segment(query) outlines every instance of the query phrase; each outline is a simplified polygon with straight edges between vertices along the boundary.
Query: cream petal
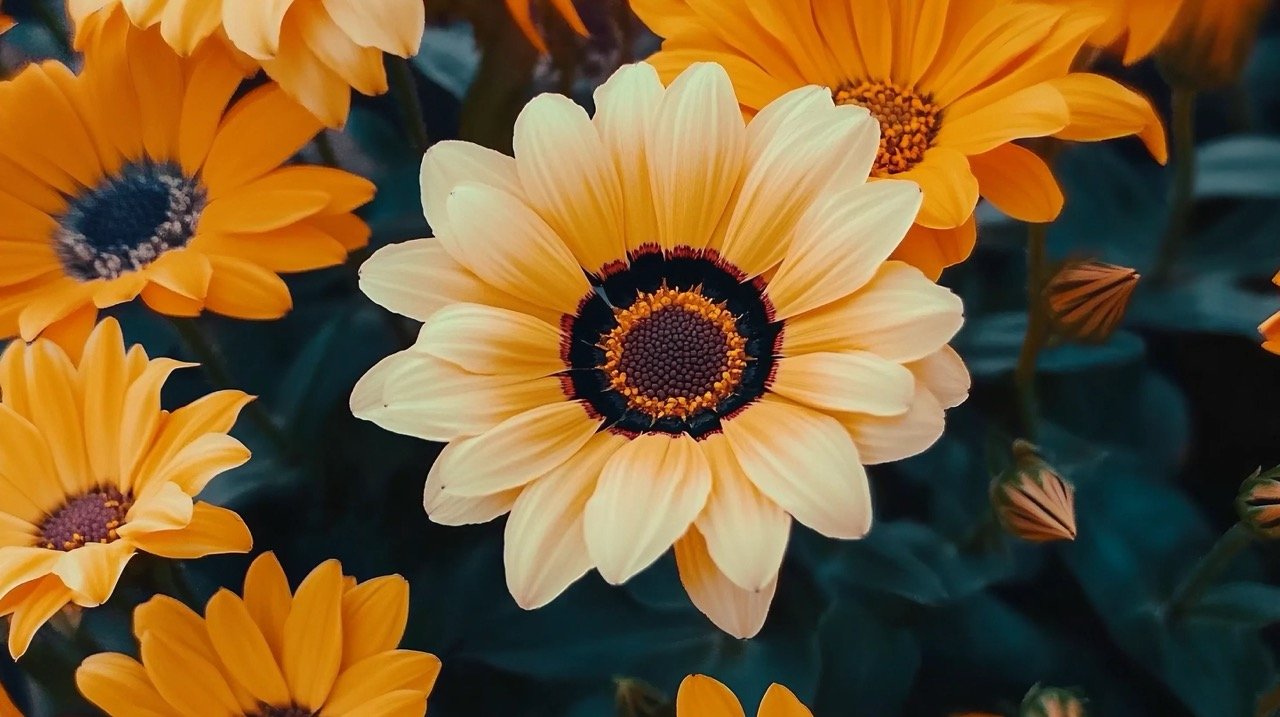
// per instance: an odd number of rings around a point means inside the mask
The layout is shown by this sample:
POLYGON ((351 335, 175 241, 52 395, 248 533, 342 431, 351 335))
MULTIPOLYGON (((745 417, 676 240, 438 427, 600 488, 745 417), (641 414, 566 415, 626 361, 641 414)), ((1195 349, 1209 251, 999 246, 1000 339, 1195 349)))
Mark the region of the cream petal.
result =
POLYGON ((860 538, 869 531, 872 519, 869 483, 852 439, 837 420, 812 410, 766 397, 723 423, 723 430, 744 471, 758 489, 802 523, 831 538, 860 538))
POLYGON ((648 138, 647 153, 658 224, 658 242, 666 250, 680 245, 701 248, 708 244, 728 207, 735 191, 743 168, 746 139, 745 127, 730 78, 721 66, 709 63, 695 63, 671 84, 662 100, 648 138))
POLYGON ((832 303, 788 319, 783 333, 782 353, 787 356, 826 351, 867 351, 894 362, 916 361, 935 352, 953 338, 963 324, 963 304, 958 296, 928 280, 917 268, 891 260, 882 266, 872 280, 858 292, 832 303))
POLYGON ((706 506, 695 522, 698 531, 705 539, 708 551, 721 572, 741 588, 753 592, 763 590, 776 579, 787 547, 792 518, 775 503, 761 493, 744 473, 727 440, 721 433, 703 439, 702 446, 712 469, 712 490, 706 506))
POLYGON ((293 4, 294 0, 222 0, 222 22, 228 38, 236 48, 258 60, 271 59, 279 49, 281 30, 285 14, 293 4))
POLYGON ((645 434, 630 441, 615 452, 604 467, 594 494, 586 504, 584 528, 590 556, 605 580, 612 584, 622 584, 657 560, 688 528, 706 504, 711 488, 711 470, 700 446, 689 435, 645 434))
POLYGON ((956 351, 948 345, 919 361, 907 365, 917 378, 917 382, 927 387, 937 398, 943 408, 953 408, 967 400, 971 384, 971 377, 962 359, 956 351))
POLYGON ((325 9, 337 24, 358 44, 364 47, 374 47, 404 58, 412 57, 418 52, 426 24, 424 3, 419 0, 323 0, 325 9))
POLYGON ((566 314, 573 314, 591 288, 575 258, 566 245, 540 217, 520 199, 500 189, 473 183, 464 183, 454 189, 447 203, 451 231, 441 236, 440 241, 449 255, 475 274, 503 291, 566 314))
MULTIPOLYGON (((712 559, 702 536, 697 530, 690 530, 675 546, 675 553, 680 579, 694 605, 720 629, 738 639, 748 639, 758 634, 765 622, 777 585, 777 575, 762 589, 754 591, 744 590, 723 574, 712 559)), ((736 714, 742 714, 739 707, 736 714)), ((680 692, 683 699, 684 688, 680 692)))
POLYGON ((477 304, 454 304, 437 311, 424 325, 414 349, 457 365, 469 372, 477 374, 538 378, 551 375, 568 368, 560 356, 561 332, 558 328, 532 316, 509 310, 477 304))
POLYGON ((776 274, 769 282, 768 291, 779 317, 783 319, 825 305, 850 294, 864 286, 901 242, 914 221, 922 199, 921 191, 916 184, 891 180, 884 180, 829 194, 816 202, 799 222, 792 245, 776 274))
MULTIPOLYGON (((440 525, 455 526, 471 525, 486 523, 510 512, 524 487, 516 488, 489 495, 471 497, 454 495, 443 490, 441 473, 432 469, 425 482, 423 504, 430 520, 440 525)), ((456 444, 452 444, 444 449, 442 455, 456 449, 456 444)))
POLYGON ((776 365, 776 374, 770 390, 784 397, 817 409, 883 416, 901 415, 909 408, 915 388, 915 381, 910 371, 899 364, 865 351, 811 353, 781 358, 776 365))
POLYGON ((504 421, 486 433, 451 444, 432 466, 431 473, 439 473, 441 489, 460 497, 478 497, 520 487, 556 468, 580 450, 601 425, 602 419, 592 417, 583 403, 562 401, 532 409, 504 421))
POLYGON ((479 183, 500 189, 514 196, 524 197, 514 158, 481 146, 456 140, 446 140, 433 145, 426 153, 421 164, 420 181, 425 217, 437 236, 449 230, 447 206, 449 196, 458 185, 469 182, 479 183))
POLYGON ((607 462, 626 440, 607 432, 600 432, 565 463, 525 488, 516 501, 506 525, 504 544, 504 563, 508 588, 518 605, 531 611, 550 602, 592 567, 584 533, 584 512, 587 503, 595 491, 598 478, 607 462))
POLYGON ((625 248, 634 250, 657 239, 657 221, 647 156, 647 139, 665 90, 655 69, 646 62, 623 66, 594 92, 596 111, 594 122, 620 179, 625 233, 625 248))
POLYGON ((530 204, 562 238, 583 267, 595 273, 609 263, 625 259, 622 188, 609 152, 587 113, 569 98, 554 94, 542 94, 527 104, 516 121, 513 140, 518 172, 530 204))
POLYGON ((528 379, 516 376, 489 376, 472 374, 452 363, 412 350, 390 355, 370 369, 357 383, 350 398, 350 406, 354 416, 372 422, 389 431, 433 441, 446 442, 481 434, 517 414, 565 399, 558 377, 528 379))
POLYGON ((861 460, 868 466, 897 461, 920 454, 933 445, 943 433, 945 426, 945 415, 942 407, 931 391, 922 385, 918 386, 908 411, 898 416, 841 415, 837 417, 849 432, 857 446, 861 460))

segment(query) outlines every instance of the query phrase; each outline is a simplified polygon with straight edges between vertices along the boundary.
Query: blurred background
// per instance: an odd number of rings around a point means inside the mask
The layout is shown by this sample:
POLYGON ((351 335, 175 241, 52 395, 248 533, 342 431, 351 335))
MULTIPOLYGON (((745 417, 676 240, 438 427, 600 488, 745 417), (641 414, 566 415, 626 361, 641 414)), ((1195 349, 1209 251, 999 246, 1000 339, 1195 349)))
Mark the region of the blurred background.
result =
MULTIPOLYGON (((375 361, 409 343, 417 330, 368 301, 355 285, 360 253, 348 265, 291 279, 297 309, 281 321, 266 324, 202 317, 238 387, 259 396, 281 431, 268 435, 243 418, 234 433, 255 450, 252 463, 213 482, 204 497, 239 510, 255 533, 256 551, 275 550, 295 581, 330 556, 360 578, 399 572, 412 583, 413 608, 404 647, 437 653, 445 664, 429 710, 435 716, 657 717, 685 674, 708 673, 735 689, 750 712, 770 682, 787 684, 821 717, 930 716, 1012 710, 1034 683, 1074 688, 1089 698, 1089 715, 1231 717, 1254 715, 1258 698, 1280 686, 1275 653, 1280 644, 1280 549, 1262 541, 1251 545, 1180 620, 1169 620, 1161 607, 1218 537, 1234 524, 1236 487, 1256 467, 1280 464, 1280 359, 1261 350, 1256 326, 1280 307, 1280 291, 1269 282, 1280 263, 1280 20, 1273 4, 1244 77, 1235 87, 1199 94, 1195 109, 1198 174, 1190 213, 1177 214, 1169 201, 1173 169, 1159 167, 1134 140, 1065 147, 1056 160, 1068 207, 1048 235, 1052 260, 1097 258, 1150 274, 1173 216, 1184 236, 1164 281, 1141 280, 1122 328, 1103 346, 1064 345, 1044 352, 1039 383, 1044 421, 1038 440, 1048 464, 1076 486, 1077 540, 1038 545, 1008 537, 992 522, 988 485, 1007 466, 1017 418, 1012 374, 1026 326, 1025 227, 983 207, 977 253, 942 279, 965 299, 968 321, 956 344, 976 377, 972 399, 949 416, 947 436, 922 457, 871 471, 878 524, 863 542, 833 542, 796 527, 769 622, 757 639, 741 643, 721 633, 689 604, 669 556, 623 588, 611 588, 592 573, 544 610, 524 613, 511 600, 502 577, 502 523, 450 529, 429 523, 421 506, 423 480, 440 446, 388 433, 351 417, 346 402, 353 384, 375 361)), ((536 91, 565 91, 589 106, 591 90, 620 64, 644 57, 658 45, 620 0, 578 2, 593 36, 584 41, 537 1, 533 5, 551 54, 540 56, 498 0, 431 0, 427 36, 412 67, 431 142, 458 137, 508 151, 515 115, 536 91)), ((220 585, 240 586, 248 555, 187 562, 170 575, 136 559, 108 605, 82 614, 75 644, 41 634, 20 667, 0 663, 0 678, 28 715, 89 715, 70 682, 73 665, 100 647, 133 653, 129 615, 136 604, 158 590, 198 606, 220 585)), ((377 246, 430 234, 420 210, 417 174, 421 155, 391 97, 359 97, 345 131, 328 133, 340 166, 375 180, 379 196, 364 210, 377 246)), ((19 24, 0 39, 0 63, 9 73, 35 57, 69 58, 62 6, 54 0, 6 0, 3 7, 19 24)), ((130 339, 157 355, 196 359, 167 321, 127 308, 117 312, 130 339)), ((1103 58, 1098 70, 1146 92, 1168 118, 1170 91, 1151 62, 1130 69, 1103 58)), ((188 370, 170 381, 165 400, 180 405, 211 389, 203 373, 188 370)))

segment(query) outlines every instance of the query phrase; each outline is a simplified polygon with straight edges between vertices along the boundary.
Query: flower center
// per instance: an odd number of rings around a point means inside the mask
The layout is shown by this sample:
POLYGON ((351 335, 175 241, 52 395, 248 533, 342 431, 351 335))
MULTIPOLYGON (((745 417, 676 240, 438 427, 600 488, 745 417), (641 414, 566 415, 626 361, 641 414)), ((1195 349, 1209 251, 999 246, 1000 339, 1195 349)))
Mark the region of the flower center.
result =
POLYGON ((679 291, 665 286, 654 292, 642 292, 629 308, 615 310, 616 326, 601 338, 606 360, 601 369, 607 374, 611 387, 626 398, 630 407, 658 419, 673 416, 682 419, 700 411, 713 408, 739 388, 746 367, 745 340, 737 331, 736 319, 721 302, 716 304, 696 290, 679 291))
POLYGON ((885 177, 908 171, 922 161, 925 153, 935 140, 941 126, 942 108, 933 102, 932 96, 900 87, 890 82, 864 81, 855 86, 847 86, 834 93, 837 104, 854 104, 868 109, 881 126, 881 136, 879 150, 873 169, 874 176, 885 177))
POLYGON ((73 199, 65 213, 59 219, 59 226, 54 235, 55 249, 68 275, 78 280, 112 279, 147 266, 166 251, 184 246, 191 240, 207 200, 207 193, 197 180, 186 176, 178 166, 145 161, 125 166, 119 173, 73 199))
POLYGON ((90 543, 109 543, 118 539, 117 529, 124 524, 126 516, 133 503, 131 497, 112 487, 93 490, 68 500, 63 506, 46 518, 39 526, 39 546, 48 549, 70 551, 90 543))
POLYGON ((245 717, 313 717, 313 712, 304 708, 294 705, 278 707, 263 705, 258 711, 251 714, 245 715, 245 717))

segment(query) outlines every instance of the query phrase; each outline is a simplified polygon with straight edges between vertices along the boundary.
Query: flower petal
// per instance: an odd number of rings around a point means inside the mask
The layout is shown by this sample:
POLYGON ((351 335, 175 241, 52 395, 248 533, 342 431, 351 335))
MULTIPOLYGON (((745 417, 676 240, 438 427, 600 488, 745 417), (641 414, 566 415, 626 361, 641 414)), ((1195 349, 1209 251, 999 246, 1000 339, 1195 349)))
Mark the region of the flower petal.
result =
POLYGON ((282 651, 283 672, 294 700, 305 705, 323 705, 331 690, 340 670, 342 651, 341 609, 343 592, 343 578, 341 566, 336 560, 327 560, 313 570, 298 588, 289 615, 284 624, 282 651))
POLYGON ((374 655, 395 649, 403 637, 409 615, 409 583, 398 574, 371 579, 346 590, 342 600, 343 646, 342 666, 344 670, 374 655))
POLYGON ((1042 159, 1033 152, 1018 145, 1010 143, 998 147, 986 153, 969 157, 969 164, 980 185, 982 196, 1007 215, 1023 221, 1042 223, 1054 221, 1061 212, 1065 200, 1061 189, 1052 172, 1042 159))
POLYGON ((865 351, 809 353, 782 358, 777 362, 775 379, 771 386, 773 392, 797 402, 822 410, 858 413, 881 416, 901 415, 909 407, 914 390, 914 377, 901 365, 865 351))
POLYGON ((454 304, 437 311, 423 326, 416 349, 456 365, 471 373, 512 377, 541 378, 567 369, 561 357, 561 329, 532 316, 509 310, 477 304, 454 304))
POLYGON ((712 435, 703 440, 702 447, 712 469, 712 490, 706 506, 695 522, 698 531, 705 539, 708 551, 721 572, 742 589, 755 592, 763 590, 775 580, 785 554, 791 527, 791 517, 775 503, 760 492, 745 474, 724 435, 712 435))
POLYGON ((100 653, 88 656, 77 669, 75 675, 76 686, 84 697, 111 717, 176 717, 179 713, 161 697, 149 680, 142 665, 131 657, 116 653, 100 653))
MULTIPOLYGON (((776 577, 762 589, 757 591, 744 590, 721 572, 709 554, 703 536, 696 530, 690 530, 675 546, 675 553, 680 579, 695 606, 723 631, 739 639, 748 639, 758 634, 765 622, 777 585, 776 577)), ((740 710, 721 712, 695 711, 694 714, 742 714, 740 710)))

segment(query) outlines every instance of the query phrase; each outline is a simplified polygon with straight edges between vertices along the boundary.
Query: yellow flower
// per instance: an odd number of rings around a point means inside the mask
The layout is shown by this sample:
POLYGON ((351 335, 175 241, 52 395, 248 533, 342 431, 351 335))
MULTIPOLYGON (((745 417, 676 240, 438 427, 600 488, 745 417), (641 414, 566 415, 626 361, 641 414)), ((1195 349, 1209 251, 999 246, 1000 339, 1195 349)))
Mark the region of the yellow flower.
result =
POLYGON ((1122 56, 1125 64, 1133 64, 1149 56, 1157 50, 1178 13, 1184 0, 1049 0, 1054 4, 1072 7, 1080 11, 1096 13, 1103 21, 1089 37, 1089 45, 1104 49, 1115 48, 1122 56))
POLYGON ((242 598, 223 588, 206 605, 204 618, 171 598, 157 595, 134 612, 134 633, 140 645, 141 662, 117 652, 89 656, 76 672, 76 683, 83 695, 112 717, 133 717, 141 714, 178 717, 194 714, 244 715, 258 717, 301 717, 315 714, 400 717, 421 716, 440 668, 440 660, 427 653, 397 649, 405 629, 409 605, 409 584, 399 576, 384 576, 361 583, 343 576, 339 561, 329 560, 316 567, 292 595, 284 572, 273 554, 265 552, 248 568, 242 598))
MULTIPOLYGON (((529 40, 539 51, 544 53, 548 52, 548 48, 533 18, 533 5, 536 0, 505 0, 508 8, 513 18, 529 40)), ((588 30, 573 4, 573 0, 549 0, 554 9, 574 31, 583 36, 588 36, 588 30)))
POLYGON ((349 112, 351 88, 367 95, 381 95, 389 89, 383 63, 383 52, 407 58, 417 54, 425 28, 424 0, 69 0, 68 10, 77 28, 76 46, 92 48, 94 27, 109 15, 124 14, 139 28, 157 28, 168 45, 184 56, 193 54, 212 36, 217 44, 234 48, 240 63, 259 67, 326 125, 334 128, 344 124, 349 112))
POLYGON ((160 391, 169 374, 185 365, 168 359, 149 359, 140 345, 126 351, 118 323, 108 318, 93 331, 77 364, 52 341, 12 342, 0 358, 0 597, 0 615, 12 615, 7 646, 15 658, 25 652, 36 630, 68 603, 94 608, 109 599, 127 562, 139 551, 176 559, 250 550, 252 539, 237 513, 193 499, 212 478, 249 460, 249 451, 227 433, 249 398, 238 390, 213 393, 170 413, 161 409, 160 391))
POLYGON ((272 84, 233 100, 243 74, 225 54, 212 46, 185 62, 166 47, 156 31, 130 31, 123 15, 102 22, 86 70, 78 76, 54 61, 30 66, 0 89, 0 207, 7 229, 0 243, 0 338, 18 335, 29 341, 56 323, 91 327, 97 310, 140 297, 155 312, 192 317, 206 310, 244 319, 274 319, 291 310, 290 293, 278 274, 341 264, 349 251, 367 244, 368 228, 350 212, 372 198, 373 185, 360 177, 327 167, 282 166, 317 133, 319 123, 272 84))
POLYGON ((1230 85, 1238 79, 1254 46, 1258 30, 1268 5, 1267 0, 1185 0, 1167 36, 1160 55, 1162 67, 1174 84, 1206 89, 1230 85))
MULTIPOLYGON (((691 675, 683 680, 678 691, 675 717, 744 717, 744 710, 737 698, 726 686, 710 677, 699 675, 691 675)), ((774 683, 766 692, 759 706, 756 717, 813 717, 811 712, 787 687, 774 683)))
POLYGON ((362 288, 376 303, 425 323, 416 347, 383 360, 360 381, 351 398, 355 414, 397 432, 449 443, 427 478, 425 504, 432 519, 444 524, 483 523, 509 511, 505 559, 509 589, 525 608, 543 606, 593 566, 615 585, 628 580, 676 544, 677 559, 692 600, 722 628, 741 637, 758 632, 767 611, 793 518, 831 537, 858 538, 871 527, 870 494, 863 465, 896 460, 925 450, 943 431, 944 411, 966 398, 969 375, 947 343, 962 324, 961 301, 907 264, 885 260, 911 225, 921 193, 910 181, 865 182, 877 149, 877 125, 863 108, 835 106, 828 91, 809 86, 785 95, 746 126, 726 72, 716 64, 696 64, 665 89, 651 65, 626 66, 598 90, 595 121, 565 96, 543 95, 527 105, 515 125, 515 159, 473 145, 447 141, 429 151, 423 165, 424 206, 437 237, 385 247, 362 268, 362 288))
POLYGON ((1060 212, 1064 198, 1047 164, 1014 140, 1050 136, 1090 142, 1138 133, 1161 162, 1166 158, 1163 128, 1148 101, 1104 76, 1070 72, 1072 61, 1101 18, 1093 14, 1070 13, 1064 8, 1006 0, 965 1, 931 0, 723 0, 717 3, 688 0, 633 0, 637 15, 665 39, 662 50, 650 59, 666 81, 695 61, 717 61, 730 72, 745 110, 751 114, 792 88, 814 83, 832 88, 839 103, 868 107, 883 128, 874 176, 914 180, 926 194, 917 224, 894 256, 917 266, 932 277, 970 255, 976 236, 973 212, 980 195, 1011 216, 1030 222, 1051 222, 1060 212))

